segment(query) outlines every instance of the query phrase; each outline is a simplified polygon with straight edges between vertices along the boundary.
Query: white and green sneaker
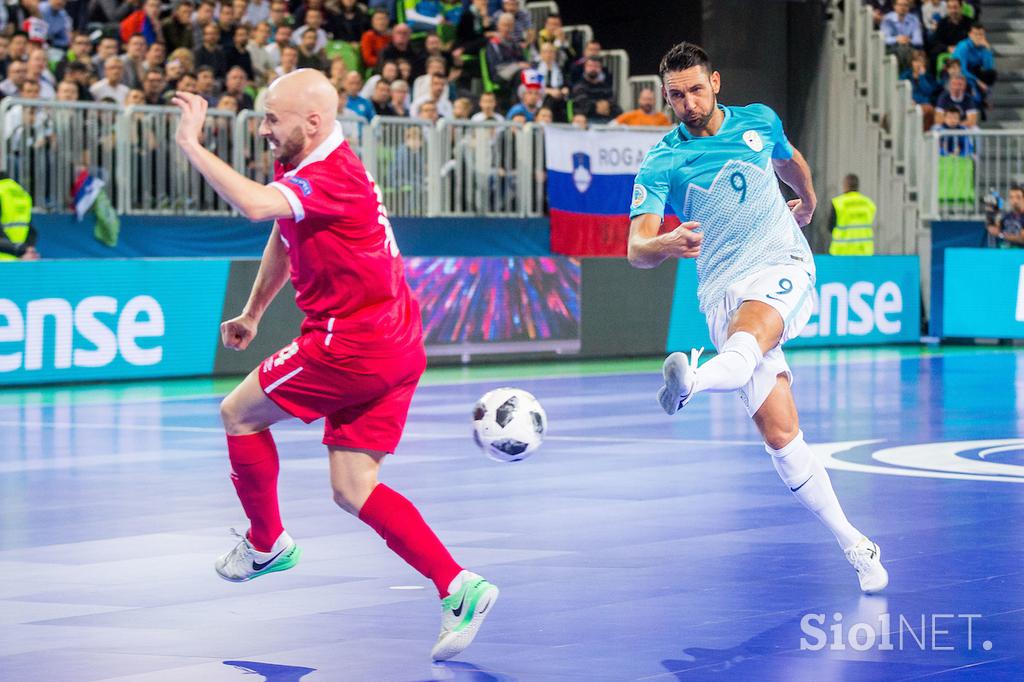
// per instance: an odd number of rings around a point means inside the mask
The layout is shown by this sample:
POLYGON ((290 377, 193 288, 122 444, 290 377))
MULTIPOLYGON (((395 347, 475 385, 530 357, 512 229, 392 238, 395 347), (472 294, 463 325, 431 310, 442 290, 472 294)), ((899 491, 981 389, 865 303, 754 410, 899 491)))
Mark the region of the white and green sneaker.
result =
POLYGON ((268 573, 286 570, 296 565, 301 555, 301 550, 284 530, 273 545, 269 553, 256 550, 246 536, 238 533, 235 529, 230 530, 241 540, 232 550, 215 560, 215 570, 220 577, 230 582, 244 582, 268 573))
POLYGON ((448 660, 465 650, 472 642, 484 620, 491 610, 499 595, 499 589, 477 574, 463 570, 457 577, 462 579, 461 586, 442 600, 442 624, 439 637, 431 652, 432 661, 448 660))

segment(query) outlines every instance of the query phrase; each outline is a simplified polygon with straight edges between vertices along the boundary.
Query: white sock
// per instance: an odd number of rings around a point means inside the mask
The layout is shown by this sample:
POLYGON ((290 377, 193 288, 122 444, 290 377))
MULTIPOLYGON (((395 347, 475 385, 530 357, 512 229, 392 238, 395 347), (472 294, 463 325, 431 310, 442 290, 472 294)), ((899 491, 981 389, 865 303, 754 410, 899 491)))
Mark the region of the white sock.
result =
POLYGON ((704 391, 719 392, 735 391, 748 383, 763 357, 756 338, 748 332, 736 332, 727 339, 717 354, 696 370, 696 378, 693 393, 704 391))
POLYGON ((448 587, 448 594, 455 594, 461 587, 464 581, 468 579, 472 574, 468 571, 464 569, 453 578, 448 587))
POLYGON ((863 536, 847 519, 836 496, 826 469, 804 440, 801 430, 794 440, 779 450, 774 449, 766 444, 765 449, 772 457, 773 464, 780 477, 804 506, 812 512, 832 531, 840 545, 844 550, 857 544, 863 536))

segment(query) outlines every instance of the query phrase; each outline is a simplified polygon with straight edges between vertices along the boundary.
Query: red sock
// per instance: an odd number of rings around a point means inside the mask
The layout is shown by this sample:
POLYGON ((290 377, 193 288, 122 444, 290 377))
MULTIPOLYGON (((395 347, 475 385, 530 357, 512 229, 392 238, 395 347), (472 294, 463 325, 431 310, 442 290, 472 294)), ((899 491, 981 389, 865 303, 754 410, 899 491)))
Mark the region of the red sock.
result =
POLYGON ((228 452, 232 470, 230 476, 250 524, 249 539, 258 551, 269 551, 283 530, 278 503, 277 484, 279 461, 275 443, 269 429, 254 434, 239 436, 227 435, 228 452))
POLYGON ((385 539, 387 546, 419 572, 433 581, 442 599, 448 595, 448 585, 462 569, 453 559, 448 551, 424 520, 416 508, 409 500, 383 484, 378 484, 364 504, 358 517, 385 539))

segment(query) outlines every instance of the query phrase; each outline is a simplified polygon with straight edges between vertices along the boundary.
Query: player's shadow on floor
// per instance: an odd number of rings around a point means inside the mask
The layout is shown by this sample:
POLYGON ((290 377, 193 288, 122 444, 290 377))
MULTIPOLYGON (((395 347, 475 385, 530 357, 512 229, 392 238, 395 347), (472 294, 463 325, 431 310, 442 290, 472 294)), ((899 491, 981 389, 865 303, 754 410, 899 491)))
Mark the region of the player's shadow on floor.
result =
POLYGON ((226 660, 222 664, 235 667, 248 673, 263 675, 263 682, 297 682, 310 673, 317 670, 313 667, 291 666, 254 661, 226 660))
POLYGON ((431 681, 437 681, 441 680, 457 682, 515 682, 516 678, 500 673, 488 672, 473 664, 456 661, 448 661, 433 664, 431 681))
MULTIPOLYGON (((695 673, 710 674, 724 674, 741 679, 776 679, 771 665, 777 658, 768 663, 767 657, 799 653, 800 638, 806 635, 801 628, 803 614, 755 635, 749 639, 733 647, 722 649, 692 647, 682 650, 688 659, 662 659, 662 665, 680 680, 692 680, 695 673)), ((856 603, 842 608, 831 608, 809 609, 809 613, 842 611, 847 622, 877 623, 879 615, 887 612, 887 597, 879 595, 871 596, 861 595, 856 603)))

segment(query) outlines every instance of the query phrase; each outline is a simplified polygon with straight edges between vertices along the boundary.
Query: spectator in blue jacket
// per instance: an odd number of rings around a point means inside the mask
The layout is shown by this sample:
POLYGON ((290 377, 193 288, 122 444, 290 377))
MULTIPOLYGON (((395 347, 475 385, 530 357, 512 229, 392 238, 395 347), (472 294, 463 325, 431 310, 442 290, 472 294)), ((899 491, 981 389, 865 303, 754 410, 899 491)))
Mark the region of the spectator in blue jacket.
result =
POLYGON ((901 73, 900 78, 911 81, 912 87, 912 97, 914 102, 922 108, 924 130, 928 130, 934 125, 934 105, 937 97, 942 88, 931 74, 928 68, 928 60, 926 54, 922 51, 915 51, 911 61, 911 68, 901 73))
POLYGON ((954 107, 943 112, 941 116, 941 123, 934 126, 933 130, 937 132, 952 131, 964 131, 964 134, 943 136, 939 140, 939 156, 955 156, 968 157, 973 156, 975 151, 972 137, 966 132, 970 129, 962 124, 960 111, 954 107))
POLYGON ((945 64, 939 80, 940 84, 943 88, 947 88, 951 79, 955 76, 959 76, 963 77, 967 85, 967 92, 979 105, 982 101, 982 94, 977 81, 972 75, 964 70, 959 60, 951 57, 945 64))
POLYGON ((886 53, 897 55, 898 65, 900 71, 910 68, 910 63, 915 49, 922 49, 924 45, 921 21, 917 15, 910 12, 910 0, 895 0, 893 5, 894 9, 883 17, 880 27, 886 47, 886 53))
POLYGON ((372 103, 360 95, 364 83, 361 74, 356 70, 352 70, 345 77, 343 84, 344 91, 347 95, 347 100, 345 108, 355 113, 368 121, 372 119, 376 113, 372 103))
POLYGON ((46 40, 51 47, 66 49, 70 46, 71 33, 73 27, 71 18, 65 8, 67 4, 66 0, 51 0, 47 2, 40 2, 38 8, 39 16, 46 23, 47 29, 46 40))
POLYGON ((967 38, 959 42, 953 52, 953 57, 959 60, 966 76, 975 80, 983 95, 987 95, 989 87, 993 85, 998 74, 995 69, 994 56, 986 37, 985 28, 978 22, 971 27, 967 38))

